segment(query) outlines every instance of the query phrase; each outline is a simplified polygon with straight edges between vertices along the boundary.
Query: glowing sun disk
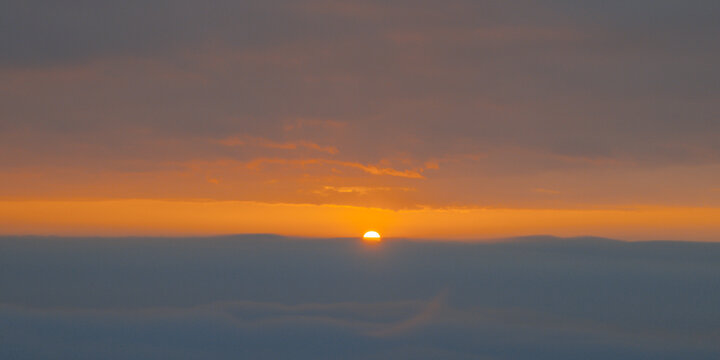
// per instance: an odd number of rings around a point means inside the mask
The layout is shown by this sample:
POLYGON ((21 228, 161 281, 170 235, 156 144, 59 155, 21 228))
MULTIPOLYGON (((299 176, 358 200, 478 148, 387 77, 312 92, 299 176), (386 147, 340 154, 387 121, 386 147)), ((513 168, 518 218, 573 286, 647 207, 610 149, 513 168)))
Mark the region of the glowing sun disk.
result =
POLYGON ((375 231, 368 231, 363 235, 363 239, 364 239, 368 241, 380 241, 381 237, 379 233, 375 231))

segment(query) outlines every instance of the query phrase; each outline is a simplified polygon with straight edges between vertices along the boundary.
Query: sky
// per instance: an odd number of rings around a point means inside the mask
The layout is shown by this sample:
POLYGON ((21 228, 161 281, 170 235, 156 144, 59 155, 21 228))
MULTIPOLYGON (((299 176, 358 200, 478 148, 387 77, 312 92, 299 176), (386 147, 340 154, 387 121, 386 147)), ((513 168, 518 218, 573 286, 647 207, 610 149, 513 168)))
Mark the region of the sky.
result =
POLYGON ((595 238, 517 238, 502 243, 389 241, 369 244, 356 239, 312 239, 265 236, 237 236, 217 238, 106 238, 0 237, 0 357, 4 359, 419 359, 525 359, 552 360, 717 359, 720 355, 720 262, 720 244, 691 242, 624 242, 595 238))
POLYGON ((678 240, 715 241, 720 239, 720 36, 720 3, 712 0, 546 1, 521 0, 373 1, 179 1, 153 0, 112 2, 0 0, 0 233, 60 235, 208 235, 238 233, 272 233, 297 236, 355 236, 373 228, 390 237, 477 239, 536 234, 604 236, 632 240, 678 240))

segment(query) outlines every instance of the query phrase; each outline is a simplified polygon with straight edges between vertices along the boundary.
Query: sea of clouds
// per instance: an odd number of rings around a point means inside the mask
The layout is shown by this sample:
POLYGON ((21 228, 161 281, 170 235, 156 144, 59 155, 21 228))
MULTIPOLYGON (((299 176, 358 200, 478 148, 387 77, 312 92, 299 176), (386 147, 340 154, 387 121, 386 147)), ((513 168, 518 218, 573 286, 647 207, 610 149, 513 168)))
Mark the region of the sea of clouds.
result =
POLYGON ((549 237, 520 238, 491 243, 390 240, 380 244, 366 244, 354 239, 307 239, 257 235, 210 238, 70 238, 0 237, 0 359, 505 359, 718 359, 720 350, 720 243, 656 242, 631 243, 595 238, 562 239, 549 237))

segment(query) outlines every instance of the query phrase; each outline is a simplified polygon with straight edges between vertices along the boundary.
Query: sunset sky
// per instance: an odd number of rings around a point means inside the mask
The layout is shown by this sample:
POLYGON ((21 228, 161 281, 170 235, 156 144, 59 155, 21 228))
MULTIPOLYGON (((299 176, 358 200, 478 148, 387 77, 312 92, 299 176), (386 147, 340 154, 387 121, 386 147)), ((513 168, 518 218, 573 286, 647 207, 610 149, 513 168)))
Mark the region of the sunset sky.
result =
POLYGON ((578 360, 720 360, 720 0, 0 0, 0 359, 17 360, 578 360))
POLYGON ((295 1, 183 1, 146 0, 103 2, 67 1, 46 2, 0 1, 0 234, 101 235, 198 235, 252 233, 331 237, 358 236, 370 228, 391 237, 481 239, 534 234, 605 236, 629 240, 720 240, 720 2, 648 0, 620 1, 295 1))

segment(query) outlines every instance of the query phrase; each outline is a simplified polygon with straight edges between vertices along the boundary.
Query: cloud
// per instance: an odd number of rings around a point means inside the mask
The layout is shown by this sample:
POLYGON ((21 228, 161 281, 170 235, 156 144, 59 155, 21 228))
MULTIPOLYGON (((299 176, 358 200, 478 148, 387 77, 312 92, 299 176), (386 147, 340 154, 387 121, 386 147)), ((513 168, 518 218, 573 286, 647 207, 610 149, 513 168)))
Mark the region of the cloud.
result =
POLYGON ((289 131, 300 130, 310 128, 317 128, 332 129, 336 130, 345 128, 347 125, 347 123, 339 121, 327 119, 306 119, 300 118, 287 121, 283 128, 284 131, 289 131))
POLYGON ((327 186, 323 186, 321 190, 316 190, 316 193, 323 194, 332 193, 351 194, 366 195, 370 193, 377 192, 402 191, 404 192, 411 191, 415 191, 415 188, 397 187, 377 187, 355 186, 339 186, 341 187, 325 185, 327 186))
POLYGON ((387 167, 381 167, 373 165, 368 165, 354 162, 316 158, 302 159, 267 158, 258 158, 248 162, 245 166, 251 169, 257 169, 264 164, 276 164, 301 166, 312 165, 336 165, 346 167, 359 169, 369 174, 376 175, 384 175, 407 178, 418 179, 423 179, 424 177, 421 173, 423 169, 413 170, 408 169, 404 170, 399 170, 387 167))
POLYGON ((668 242, 628 243, 605 239, 534 237, 490 243, 424 242, 389 240, 370 250, 357 240, 284 238, 268 235, 249 235, 218 238, 74 238, 0 237, 0 260, 4 269, 0 277, 0 356, 7 358, 71 357, 76 358, 207 358, 226 359, 242 357, 288 359, 346 358, 355 359, 393 358, 504 359, 634 359, 660 356, 671 359, 713 359, 720 353, 717 304, 718 244, 668 242))
POLYGON ((389 325, 381 329, 374 330, 369 333, 373 336, 385 337, 387 336, 400 335, 429 324, 432 320, 438 316, 448 292, 444 292, 437 296, 431 301, 429 301, 422 311, 412 317, 397 323, 389 325))
POLYGON ((285 142, 276 142, 271 140, 260 138, 235 136, 234 137, 230 137, 219 140, 216 141, 223 145, 232 147, 235 146, 257 146, 272 149, 295 150, 299 148, 303 148, 323 152, 330 154, 334 154, 338 153, 338 149, 333 146, 322 146, 310 141, 306 141, 302 140, 285 142))
MULTIPOLYGON (((498 3, 491 1, 404 2, 308 1, 221 1, 211 6, 197 0, 176 4, 159 0, 118 4, 77 2, 51 3, 12 0, 0 4, 0 110, 0 196, 21 198, 34 191, 48 197, 182 197, 182 190, 169 195, 162 184, 191 182, 207 185, 206 177, 222 178, 224 185, 248 189, 281 177, 276 173, 234 173, 232 165, 218 172, 164 178, 181 164, 291 157, 288 153, 332 154, 337 177, 360 187, 418 187, 417 196, 401 206, 492 206, 563 207, 645 205, 716 206, 720 200, 692 190, 717 186, 707 182, 718 176, 718 83, 717 4, 707 0, 679 6, 670 2, 637 0, 600 6, 559 1, 498 3), (550 184, 562 192, 553 198, 524 195, 538 184, 550 184), (358 179, 354 169, 385 180, 358 179), (120 179, 112 185, 93 183, 102 177, 120 179), (413 162, 385 164, 381 160, 403 158, 413 162), (395 181, 423 178, 422 186, 395 181), (207 139, 217 139, 243 146, 226 146, 207 139), (484 154, 480 159, 463 158, 463 154, 484 154), (57 179, 57 184, 42 184, 40 179, 57 179), (22 169, 33 175, 14 174, 22 169)), ((208 193, 197 185, 186 185, 184 197, 239 199, 234 191, 208 193)), ((309 194, 322 185, 344 186, 323 174, 288 192, 309 194)), ((267 186, 262 194, 278 192, 267 186)))

